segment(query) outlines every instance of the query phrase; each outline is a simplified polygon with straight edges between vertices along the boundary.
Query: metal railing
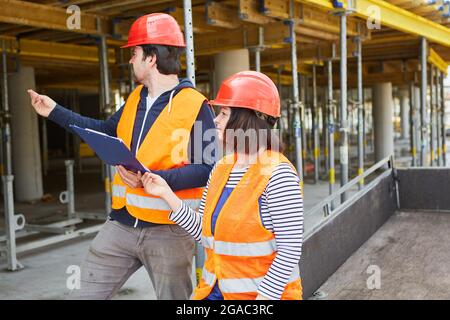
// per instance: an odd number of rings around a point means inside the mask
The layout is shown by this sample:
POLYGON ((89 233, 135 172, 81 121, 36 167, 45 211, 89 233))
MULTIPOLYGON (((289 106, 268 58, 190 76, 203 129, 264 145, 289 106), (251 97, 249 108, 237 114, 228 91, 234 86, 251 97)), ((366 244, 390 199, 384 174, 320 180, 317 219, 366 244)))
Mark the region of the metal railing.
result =
MULTIPOLYGON (((336 212, 340 210, 345 206, 352 202, 352 200, 358 197, 372 187, 372 182, 365 185, 353 195, 338 205, 336 205, 336 199, 342 197, 340 196, 354 187, 359 187, 361 180, 365 179, 380 169, 387 167, 387 168, 380 176, 392 175, 395 183, 396 199, 398 209, 400 206, 397 181, 393 155, 391 155, 381 160, 343 186, 338 189, 332 194, 328 196, 305 213, 305 217, 310 217, 318 212, 322 212, 325 219, 331 216, 336 212)), ((324 221, 324 218, 318 224, 306 232, 306 235, 312 234, 324 221)))
POLYGON ((98 232, 103 224, 77 229, 75 225, 80 224, 86 220, 98 220, 105 221, 108 213, 82 212, 76 211, 75 204, 74 169, 74 160, 65 160, 66 172, 66 190, 60 193, 59 199, 61 203, 67 204, 67 219, 59 222, 39 225, 26 222, 24 215, 15 213, 13 196, 12 175, 3 176, 3 183, 6 194, 6 202, 5 206, 6 210, 6 231, 4 236, 0 236, 0 253, 6 254, 7 262, 7 268, 12 271, 21 269, 23 266, 17 259, 17 254, 43 247, 53 244, 98 232), (40 233, 54 235, 40 239, 31 241, 25 241, 19 245, 16 245, 16 239, 38 234, 40 233))

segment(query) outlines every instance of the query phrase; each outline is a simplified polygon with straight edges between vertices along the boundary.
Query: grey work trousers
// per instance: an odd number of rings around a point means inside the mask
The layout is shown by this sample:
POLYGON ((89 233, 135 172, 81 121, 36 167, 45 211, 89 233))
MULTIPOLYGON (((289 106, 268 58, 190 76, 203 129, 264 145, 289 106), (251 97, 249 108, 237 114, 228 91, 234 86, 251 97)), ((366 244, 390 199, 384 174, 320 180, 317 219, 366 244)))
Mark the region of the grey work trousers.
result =
POLYGON ((191 279, 192 263, 195 250, 194 238, 178 225, 164 225, 145 228, 133 228, 108 219, 92 242, 86 257, 81 267, 81 278, 80 289, 73 289, 68 299, 110 299, 119 290, 129 277, 143 265, 146 269, 152 282, 156 292, 157 299, 168 300, 188 300, 192 292, 192 283, 191 279))

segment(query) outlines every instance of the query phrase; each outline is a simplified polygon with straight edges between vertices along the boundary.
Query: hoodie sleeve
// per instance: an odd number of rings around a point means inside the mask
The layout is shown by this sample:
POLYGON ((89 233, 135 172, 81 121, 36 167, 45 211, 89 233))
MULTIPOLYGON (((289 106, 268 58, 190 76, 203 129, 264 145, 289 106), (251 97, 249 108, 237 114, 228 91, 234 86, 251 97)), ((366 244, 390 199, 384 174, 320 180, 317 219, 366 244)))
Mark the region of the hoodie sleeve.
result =
POLYGON ((117 126, 121 116, 123 110, 123 106, 115 113, 111 117, 106 120, 98 120, 83 116, 59 105, 56 106, 49 115, 48 119, 54 122, 69 132, 74 133, 69 126, 69 125, 73 124, 83 128, 87 128, 101 132, 102 132, 111 136, 116 136, 116 132, 117 126))
POLYGON ((204 187, 207 183, 210 172, 214 165, 216 160, 215 149, 215 145, 217 141, 215 126, 213 118, 213 113, 209 104, 205 101, 202 106, 190 134, 189 148, 190 152, 190 159, 191 164, 178 168, 166 170, 154 170, 153 172, 164 178, 173 191, 200 187, 204 187))

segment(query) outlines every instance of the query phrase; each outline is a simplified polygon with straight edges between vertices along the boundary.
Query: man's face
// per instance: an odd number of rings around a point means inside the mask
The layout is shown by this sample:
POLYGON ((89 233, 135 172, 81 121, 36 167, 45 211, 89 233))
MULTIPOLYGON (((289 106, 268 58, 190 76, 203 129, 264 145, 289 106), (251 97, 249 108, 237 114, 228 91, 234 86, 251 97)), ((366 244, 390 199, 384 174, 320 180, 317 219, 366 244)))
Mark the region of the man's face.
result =
POLYGON ((155 61, 156 57, 148 57, 143 61, 143 50, 141 46, 136 46, 131 49, 131 58, 128 62, 132 65, 134 77, 136 82, 141 82, 145 79, 148 78, 152 67, 155 65, 155 61))

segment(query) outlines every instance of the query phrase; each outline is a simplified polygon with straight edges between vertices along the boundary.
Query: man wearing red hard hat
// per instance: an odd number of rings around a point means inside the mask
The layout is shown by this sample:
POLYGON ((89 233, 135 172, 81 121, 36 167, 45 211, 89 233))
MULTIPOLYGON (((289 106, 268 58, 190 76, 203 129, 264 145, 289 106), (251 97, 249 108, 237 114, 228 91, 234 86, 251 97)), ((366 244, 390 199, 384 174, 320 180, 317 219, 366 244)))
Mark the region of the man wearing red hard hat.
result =
MULTIPOLYGON (((132 48, 132 56, 129 62, 132 66, 136 82, 141 83, 129 96, 124 106, 106 121, 91 119, 67 110, 48 97, 29 90, 33 106, 38 114, 47 117, 69 131, 70 124, 99 131, 121 138, 142 164, 165 179, 178 196, 191 206, 198 206, 207 179, 214 163, 214 158, 203 151, 211 142, 194 141, 194 124, 204 132, 214 128, 213 115, 205 97, 194 89, 190 80, 177 78, 182 68, 179 59, 185 47, 183 34, 174 18, 161 12, 140 17, 131 26, 126 47, 132 48), (187 132, 185 142, 181 143, 182 156, 173 157, 173 150, 180 147, 180 139, 173 139, 173 133, 187 132)), ((81 289, 73 292, 70 297, 84 299, 109 299, 116 293, 130 276, 141 267, 145 266, 159 299, 188 299, 192 292, 191 271, 195 245, 189 234, 169 219, 170 208, 161 198, 144 192, 140 173, 132 173, 119 165, 112 186, 112 210, 107 221, 93 241, 82 266, 81 289)))

